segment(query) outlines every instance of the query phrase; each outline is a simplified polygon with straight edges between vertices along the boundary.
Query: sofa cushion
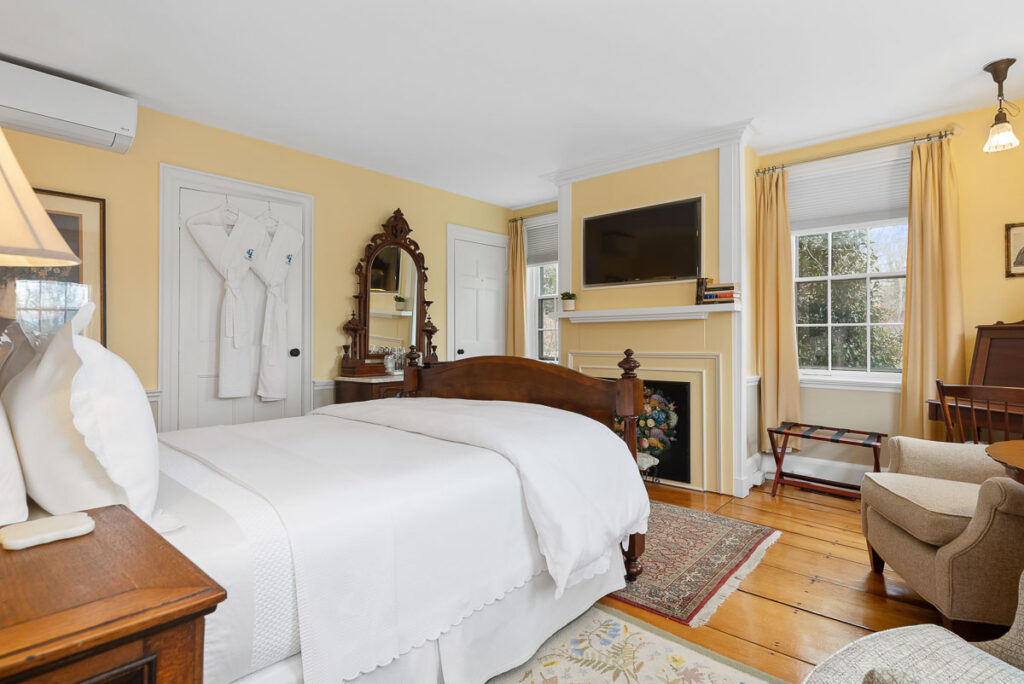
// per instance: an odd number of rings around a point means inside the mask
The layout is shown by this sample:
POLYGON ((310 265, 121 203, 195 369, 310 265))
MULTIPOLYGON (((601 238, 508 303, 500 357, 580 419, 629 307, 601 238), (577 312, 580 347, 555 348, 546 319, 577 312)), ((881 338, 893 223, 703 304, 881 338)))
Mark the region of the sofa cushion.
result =
POLYGON ((867 473, 862 484, 862 504, 870 506, 887 519, 921 541, 936 546, 946 545, 965 530, 975 511, 980 485, 976 484, 897 473, 867 473))
POLYGON ((892 668, 931 684, 963 683, 1008 684, 1021 684, 1024 680, 1024 672, 978 648, 939 626, 927 624, 890 629, 867 635, 847 645, 818 665, 804 680, 804 684, 862 684, 867 671, 880 668, 892 668))

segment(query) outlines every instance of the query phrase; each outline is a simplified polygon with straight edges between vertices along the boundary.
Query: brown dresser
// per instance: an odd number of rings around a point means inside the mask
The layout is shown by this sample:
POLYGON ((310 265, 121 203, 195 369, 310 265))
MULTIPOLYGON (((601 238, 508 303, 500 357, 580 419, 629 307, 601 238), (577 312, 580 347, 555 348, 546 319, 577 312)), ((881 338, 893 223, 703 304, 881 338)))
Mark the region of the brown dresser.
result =
POLYGON ((164 684, 202 681, 204 617, 226 598, 226 592, 165 540, 122 505, 88 511, 97 525, 89 535, 15 551, 0 550, 0 682, 123 684, 164 684))
POLYGON ((399 375, 378 376, 335 377, 335 403, 346 403, 393 397, 402 389, 404 381, 403 376, 399 375))

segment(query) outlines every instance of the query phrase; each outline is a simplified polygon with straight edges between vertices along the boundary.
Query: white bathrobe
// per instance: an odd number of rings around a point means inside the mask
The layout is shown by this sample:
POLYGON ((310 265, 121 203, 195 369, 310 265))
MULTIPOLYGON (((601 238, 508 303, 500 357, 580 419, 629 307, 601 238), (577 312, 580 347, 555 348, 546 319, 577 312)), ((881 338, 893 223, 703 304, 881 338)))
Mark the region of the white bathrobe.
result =
POLYGON ((186 226, 205 256, 224 280, 224 291, 221 308, 218 373, 218 396, 223 399, 252 396, 252 342, 249 318, 243 297, 242 286, 257 253, 266 238, 266 228, 253 218, 239 212, 232 228, 227 211, 222 208, 187 218, 186 226))
POLYGON ((266 286, 266 302, 257 388, 257 395, 264 401, 284 400, 287 396, 288 361, 288 316, 285 286, 293 261, 298 258, 304 238, 299 231, 282 222, 269 219, 264 223, 268 231, 268 239, 264 241, 252 264, 252 270, 266 286))

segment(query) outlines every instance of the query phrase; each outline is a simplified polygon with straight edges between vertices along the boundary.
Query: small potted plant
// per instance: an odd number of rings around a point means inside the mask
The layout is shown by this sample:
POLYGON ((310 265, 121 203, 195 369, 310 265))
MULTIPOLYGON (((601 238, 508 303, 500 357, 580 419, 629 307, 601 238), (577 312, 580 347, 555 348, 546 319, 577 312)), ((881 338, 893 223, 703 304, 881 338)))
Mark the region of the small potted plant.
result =
POLYGON ((410 311, 410 304, 405 297, 399 295, 395 295, 394 298, 396 311, 410 311))
POLYGON ((577 294, 567 291, 560 294, 562 302, 562 311, 574 311, 577 294))

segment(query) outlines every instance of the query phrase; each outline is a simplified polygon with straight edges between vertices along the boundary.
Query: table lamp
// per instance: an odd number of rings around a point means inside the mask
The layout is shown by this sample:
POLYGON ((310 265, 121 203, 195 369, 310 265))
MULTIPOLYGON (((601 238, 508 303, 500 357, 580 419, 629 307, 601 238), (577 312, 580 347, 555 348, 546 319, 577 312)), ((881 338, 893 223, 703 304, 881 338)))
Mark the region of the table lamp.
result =
POLYGON ((81 264, 81 260, 75 255, 50 218, 17 162, 6 138, 0 129, 0 267, 28 267, 65 266, 81 264))

